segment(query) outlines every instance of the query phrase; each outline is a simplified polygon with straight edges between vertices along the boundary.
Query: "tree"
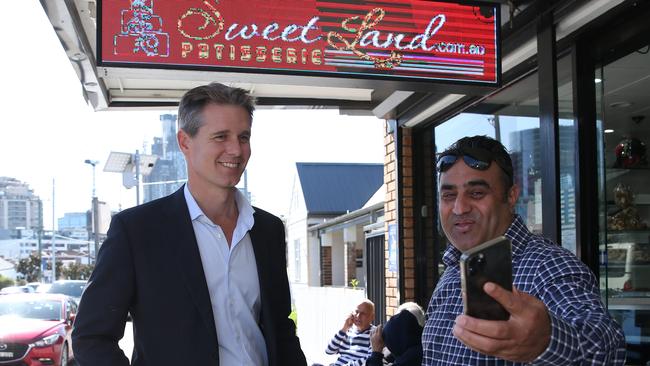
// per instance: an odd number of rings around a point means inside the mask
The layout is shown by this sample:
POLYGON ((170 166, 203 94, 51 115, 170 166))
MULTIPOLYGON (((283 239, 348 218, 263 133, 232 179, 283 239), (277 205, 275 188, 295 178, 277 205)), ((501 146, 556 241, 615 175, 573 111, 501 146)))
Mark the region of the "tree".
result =
MULTIPOLYGON (((56 278, 54 279, 58 279, 62 278, 62 268, 63 266, 61 261, 57 259, 56 264, 56 278)), ((51 260, 48 260, 46 263, 45 268, 46 270, 50 270, 52 269, 51 260)))
POLYGON ((41 276, 41 270, 40 266, 41 262, 40 256, 34 253, 33 253, 27 258, 20 259, 16 268, 17 273, 21 274, 27 282, 34 282, 38 281, 41 276))
POLYGON ((3 287, 13 286, 14 284, 14 280, 11 279, 0 274, 0 289, 5 288, 3 287))
MULTIPOLYGON (((41 257, 34 252, 27 258, 19 260, 16 270, 23 277, 26 282, 34 282, 38 281, 41 277, 41 257)), ((62 263, 61 261, 56 261, 56 270, 57 278, 61 277, 62 263)), ((50 259, 46 262, 45 269, 50 271, 52 267, 50 259)))
POLYGON ((88 279, 94 267, 93 265, 82 264, 78 263, 71 263, 66 266, 62 268, 61 277, 72 280, 84 280, 88 279))

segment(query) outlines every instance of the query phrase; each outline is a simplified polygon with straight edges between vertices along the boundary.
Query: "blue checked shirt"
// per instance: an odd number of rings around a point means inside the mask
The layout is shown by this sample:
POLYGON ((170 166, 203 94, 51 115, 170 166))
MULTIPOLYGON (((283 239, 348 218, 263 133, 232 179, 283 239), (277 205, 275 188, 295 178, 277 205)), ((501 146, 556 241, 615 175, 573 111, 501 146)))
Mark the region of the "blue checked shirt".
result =
MULTIPOLYGON (((609 315, 601 301, 595 276, 574 254, 546 239, 532 234, 526 227, 520 216, 516 216, 505 235, 512 242, 513 284, 517 289, 532 295, 543 301, 548 310, 552 328, 550 345, 531 365, 623 365, 625 360, 625 341, 621 328, 609 315)), ((435 289, 428 307, 426 324, 422 335, 423 351, 423 366, 438 365, 523 365, 482 354, 471 350, 453 336, 452 331, 456 317, 463 313, 459 263, 461 252, 449 244, 442 258, 446 268, 435 289)))

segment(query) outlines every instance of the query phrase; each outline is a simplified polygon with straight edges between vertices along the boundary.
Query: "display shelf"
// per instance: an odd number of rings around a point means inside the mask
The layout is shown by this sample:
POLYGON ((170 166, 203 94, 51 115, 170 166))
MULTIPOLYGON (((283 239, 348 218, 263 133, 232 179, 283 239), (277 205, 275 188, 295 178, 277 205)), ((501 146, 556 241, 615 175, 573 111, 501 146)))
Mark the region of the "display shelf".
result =
POLYGON ((643 166, 628 168, 615 167, 607 168, 608 171, 633 171, 642 170, 640 171, 647 170, 645 171, 650 170, 650 166, 646 165, 644 166, 643 166))
POLYGON ((608 236, 610 234, 615 234, 619 235, 626 234, 641 234, 645 233, 646 234, 650 234, 650 228, 645 228, 647 229, 637 229, 617 230, 608 230, 607 232, 608 236))
POLYGON ((606 174, 606 180, 609 181, 622 176, 628 173, 633 172, 650 172, 650 167, 644 166, 645 167, 631 168, 607 168, 605 172, 606 174))
POLYGON ((648 243, 650 240, 650 227, 645 229, 631 230, 607 230, 607 243, 610 244, 626 242, 644 243, 648 243))

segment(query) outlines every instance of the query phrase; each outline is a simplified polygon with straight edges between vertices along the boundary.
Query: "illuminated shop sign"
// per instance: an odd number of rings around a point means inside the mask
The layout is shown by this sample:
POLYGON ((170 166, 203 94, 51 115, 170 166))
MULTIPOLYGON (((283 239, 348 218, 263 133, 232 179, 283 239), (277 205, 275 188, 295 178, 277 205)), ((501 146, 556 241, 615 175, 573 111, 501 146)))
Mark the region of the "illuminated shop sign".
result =
POLYGON ((436 1, 408 0, 357 1, 345 0, 104 0, 99 2, 98 49, 100 66, 137 66, 157 68, 197 69, 257 73, 274 73, 311 76, 337 76, 402 80, 443 80, 485 85, 498 85, 500 70, 499 42, 498 38, 499 12, 498 5, 483 3, 457 3, 436 1))

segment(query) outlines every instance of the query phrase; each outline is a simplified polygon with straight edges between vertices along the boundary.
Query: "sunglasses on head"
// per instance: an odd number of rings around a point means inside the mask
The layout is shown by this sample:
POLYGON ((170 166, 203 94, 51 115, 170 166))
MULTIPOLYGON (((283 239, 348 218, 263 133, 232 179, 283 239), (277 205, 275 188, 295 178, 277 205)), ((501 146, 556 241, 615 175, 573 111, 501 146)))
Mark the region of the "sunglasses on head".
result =
POLYGON ((438 172, 444 172, 454 165, 461 156, 465 164, 474 169, 483 171, 488 169, 490 166, 492 161, 495 161, 500 168, 512 179, 513 175, 512 167, 502 158, 487 150, 480 148, 462 148, 464 149, 454 150, 444 153, 438 158, 437 167, 438 172))

